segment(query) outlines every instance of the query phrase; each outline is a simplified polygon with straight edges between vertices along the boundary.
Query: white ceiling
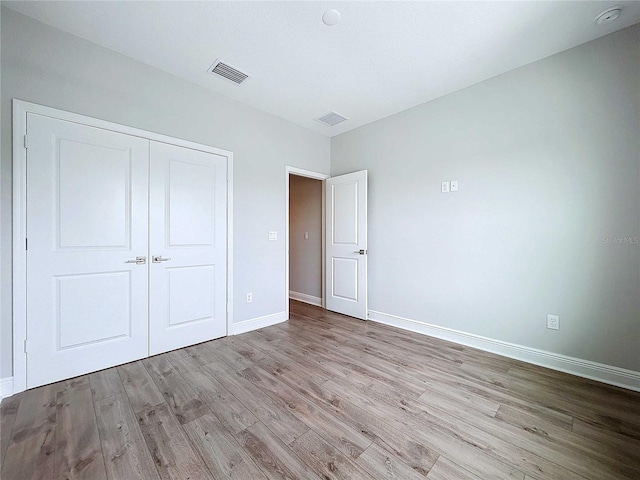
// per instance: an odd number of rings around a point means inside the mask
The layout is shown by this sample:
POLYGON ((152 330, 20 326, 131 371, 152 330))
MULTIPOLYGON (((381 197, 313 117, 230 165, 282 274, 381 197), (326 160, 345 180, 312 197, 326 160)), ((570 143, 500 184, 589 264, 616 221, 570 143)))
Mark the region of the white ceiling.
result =
POLYGON ((195 2, 185 1, 163 2, 2 2, 9 8, 222 94, 276 115, 325 135, 333 136, 433 99, 636 23, 640 22, 640 1, 611 1, 419 2, 362 2, 340 1, 304 2, 256 1, 195 2), (248 73, 252 77, 240 86, 210 75, 207 70, 217 58, 248 73), (596 25, 594 17, 603 10, 613 5, 624 5, 622 16, 612 24, 596 25), (313 119, 333 110, 351 119, 334 127, 327 127, 313 119), (323 12, 332 8, 339 9, 342 19, 338 26, 326 27, 321 20, 323 12))

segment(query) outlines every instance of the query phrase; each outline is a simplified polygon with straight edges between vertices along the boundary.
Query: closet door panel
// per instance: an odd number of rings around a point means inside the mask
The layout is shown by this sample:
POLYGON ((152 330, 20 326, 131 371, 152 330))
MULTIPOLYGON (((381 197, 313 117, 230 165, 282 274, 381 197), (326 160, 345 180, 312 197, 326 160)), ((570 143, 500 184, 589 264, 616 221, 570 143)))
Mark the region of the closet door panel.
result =
POLYGON ((221 337, 226 333, 226 157, 162 143, 150 142, 150 254, 153 260, 150 267, 150 355, 221 337))
POLYGON ((139 359, 148 355, 148 264, 135 261, 135 257, 147 255, 148 231, 148 140, 29 113, 26 121, 30 147, 27 151, 27 313, 27 384, 30 388, 139 359))

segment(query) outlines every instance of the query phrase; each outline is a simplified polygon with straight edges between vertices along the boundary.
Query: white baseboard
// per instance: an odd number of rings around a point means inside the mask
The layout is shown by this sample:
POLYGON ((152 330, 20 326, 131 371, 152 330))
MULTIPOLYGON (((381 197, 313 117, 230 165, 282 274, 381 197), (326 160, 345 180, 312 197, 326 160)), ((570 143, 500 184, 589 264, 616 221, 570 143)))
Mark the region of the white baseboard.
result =
POLYGON ((302 293, 296 292, 289 290, 289 298, 295 300, 313 305, 322 307, 322 298, 302 293))
POLYGON ((280 323, 287 320, 287 315, 285 311, 251 319, 232 324, 229 335, 235 335, 248 332, 280 323))
POLYGON ((0 398, 4 398, 13 395, 13 377, 8 377, 0 379, 0 398))
POLYGON ((371 310, 367 313, 369 320, 410 331, 442 339, 522 361, 609 384, 636 391, 640 391, 640 372, 630 370, 546 351, 493 339, 452 329, 371 310))

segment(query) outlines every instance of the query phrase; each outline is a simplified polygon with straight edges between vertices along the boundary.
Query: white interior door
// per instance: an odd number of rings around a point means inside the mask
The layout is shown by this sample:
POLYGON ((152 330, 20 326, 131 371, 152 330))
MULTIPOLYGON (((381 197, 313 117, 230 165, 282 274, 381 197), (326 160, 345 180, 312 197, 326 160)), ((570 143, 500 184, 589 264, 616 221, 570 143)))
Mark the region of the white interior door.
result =
POLYGON ((367 319, 367 171, 365 170, 327 179, 325 183, 326 247, 326 309, 362 319, 367 319))
POLYGON ((149 353, 152 355, 220 337, 226 336, 226 238, 227 232, 226 157, 152 141, 150 151, 150 326, 149 353))
POLYGON ((27 156, 27 388, 34 387, 145 357, 148 351, 148 265, 134 258, 147 256, 148 220, 148 140, 33 114, 27 114, 28 151, 27 156))

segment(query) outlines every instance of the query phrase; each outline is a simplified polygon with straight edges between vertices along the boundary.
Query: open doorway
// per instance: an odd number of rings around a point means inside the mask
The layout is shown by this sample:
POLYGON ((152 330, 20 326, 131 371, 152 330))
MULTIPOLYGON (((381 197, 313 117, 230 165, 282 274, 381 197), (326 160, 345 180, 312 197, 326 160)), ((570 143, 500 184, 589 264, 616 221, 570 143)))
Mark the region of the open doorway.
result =
MULTIPOLYGON (((323 182, 328 176, 291 167, 287 167, 287 212, 286 233, 287 247, 286 285, 288 298, 319 306, 324 306, 324 187, 323 182)), ((287 300, 287 318, 289 305, 287 300)))

